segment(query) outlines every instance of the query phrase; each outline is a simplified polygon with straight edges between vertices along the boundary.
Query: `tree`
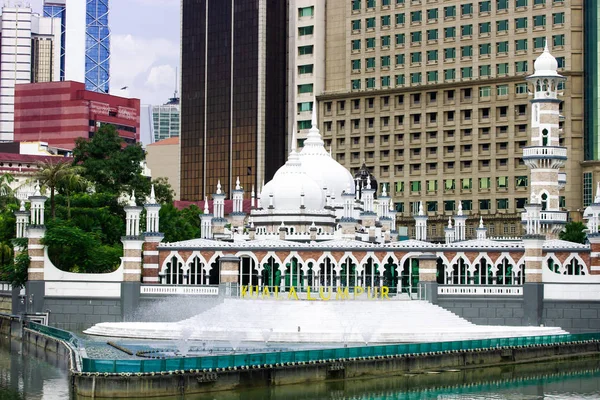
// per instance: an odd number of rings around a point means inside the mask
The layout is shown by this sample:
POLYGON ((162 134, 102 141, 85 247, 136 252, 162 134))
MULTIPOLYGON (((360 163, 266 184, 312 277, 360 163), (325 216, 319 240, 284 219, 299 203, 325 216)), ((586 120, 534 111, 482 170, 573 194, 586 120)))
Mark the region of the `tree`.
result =
POLYGON ((66 182, 79 180, 75 176, 83 172, 82 168, 71 164, 63 159, 56 161, 52 159, 48 161, 44 161, 39 164, 40 168, 39 172, 36 174, 35 179, 39 180, 40 184, 50 189, 50 202, 52 219, 56 218, 55 209, 55 193, 58 187, 65 184, 66 182))
POLYGON ((74 165, 79 165, 84 168, 83 176, 94 184, 96 192, 111 193, 117 196, 124 192, 129 193, 134 190, 141 195, 148 195, 150 191, 149 179, 142 175, 142 163, 145 158, 145 153, 141 145, 137 144, 126 145, 113 125, 102 125, 95 133, 91 139, 80 138, 76 140, 76 145, 73 151, 74 165))
POLYGON ((89 183, 79 174, 83 173, 83 167, 73 167, 73 173, 67 175, 59 182, 58 189, 59 193, 63 193, 65 195, 67 203, 67 219, 71 219, 71 196, 73 193, 82 191, 86 189, 89 183))
POLYGON ((565 225, 565 230, 560 232, 559 237, 560 239, 572 242, 584 244, 586 241, 586 234, 584 231, 587 227, 581 222, 577 221, 571 221, 565 225))
POLYGON ((4 173, 4 174, 0 176, 0 196, 4 197, 6 196, 10 196, 13 192, 13 190, 10 184, 14 181, 14 177, 9 173, 4 173))
POLYGON ((200 236, 200 219, 199 215, 201 212, 197 206, 193 205, 183 210, 179 210, 171 204, 164 204, 161 208, 159 213, 160 223, 160 231, 165 234, 165 242, 172 242, 192 239, 200 236))

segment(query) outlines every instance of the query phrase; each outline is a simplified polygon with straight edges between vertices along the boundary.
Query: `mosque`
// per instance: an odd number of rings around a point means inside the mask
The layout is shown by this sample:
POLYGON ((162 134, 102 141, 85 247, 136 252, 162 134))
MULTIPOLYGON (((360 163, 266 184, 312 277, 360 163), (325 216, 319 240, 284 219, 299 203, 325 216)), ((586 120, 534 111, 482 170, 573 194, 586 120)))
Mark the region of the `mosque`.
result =
MULTIPOLYGON (((598 253, 585 245, 558 240, 557 236, 567 221, 567 213, 559 208, 559 193, 565 182, 560 170, 567 158, 567 148, 559 146, 559 83, 567 79, 557 73, 558 64, 547 48, 535 61, 535 73, 527 78, 533 93, 529 145, 523 149, 523 159, 531 171, 530 200, 521 218, 527 235, 519 239, 489 239, 481 220, 474 240, 466 240, 465 230, 467 217, 460 207, 445 229, 445 243, 430 243, 427 237, 427 216, 422 206, 416 216, 416 238, 398 242, 395 211, 385 188, 379 194, 368 173, 361 179, 356 179, 326 151, 317 126, 316 111, 313 112, 312 127, 300 152, 292 147, 287 161, 259 191, 251 190, 251 210, 248 216, 243 210, 244 189, 237 184, 231 195, 234 212, 224 216, 225 194, 217 184, 211 211, 207 199, 201 216, 202 238, 172 243, 162 243, 158 232, 150 232, 144 245, 144 262, 141 269, 142 284, 208 285, 230 283, 303 292, 310 287, 389 288, 391 293, 413 293, 419 284, 490 285, 505 286, 522 285, 526 282, 541 282, 543 273, 581 276, 599 274, 598 253)), ((591 247, 596 246, 600 214, 600 192, 587 211, 591 247)), ((137 211, 130 210, 127 219, 132 222, 137 211)))

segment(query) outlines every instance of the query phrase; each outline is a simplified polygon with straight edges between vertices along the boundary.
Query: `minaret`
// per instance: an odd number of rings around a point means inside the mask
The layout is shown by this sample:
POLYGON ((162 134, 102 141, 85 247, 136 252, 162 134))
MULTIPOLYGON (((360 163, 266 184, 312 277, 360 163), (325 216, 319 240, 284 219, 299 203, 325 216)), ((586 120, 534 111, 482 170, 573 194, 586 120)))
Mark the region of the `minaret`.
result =
POLYGON ((213 215, 209 211, 208 200, 205 196, 203 214, 200 215, 201 221, 201 237, 204 239, 212 239, 212 221, 213 215))
POLYGON ((225 194, 222 192, 220 180, 218 180, 216 193, 213 196, 213 213, 214 215, 212 219, 212 231, 213 235, 217 235, 224 234, 225 225, 227 224, 227 220, 224 217, 224 208, 225 194))
POLYGON ((156 200, 154 186, 152 184, 150 196, 144 206, 146 213, 146 231, 143 235, 144 239, 143 250, 142 281, 145 283, 158 283, 159 279, 158 275, 159 269, 159 260, 158 245, 164 239, 164 234, 159 232, 159 213, 162 206, 156 200))
POLYGON ((133 284, 133 287, 137 287, 142 281, 142 251, 144 242, 144 238, 141 234, 140 229, 140 218, 143 208, 136 205, 135 191, 133 191, 126 206, 124 208, 126 215, 126 233, 121 239, 123 246, 124 257, 122 262, 123 268, 123 278, 124 282, 133 284))
POLYGON ((482 217, 480 217, 480 221, 479 226, 476 230, 477 239, 482 240, 486 239, 487 237, 487 230, 484 225, 482 217))
POLYGON ((356 228, 356 220, 354 217, 354 201, 355 195, 352 191, 351 187, 348 183, 346 190, 341 194, 343 206, 343 215, 340 219, 339 223, 342 229, 342 235, 348 235, 349 238, 354 239, 355 232, 356 228))
POLYGON ((454 236, 455 241, 464 241, 466 238, 466 221, 467 217, 463 213, 462 205, 462 201, 458 201, 458 207, 457 214, 454 218, 455 224, 455 238, 454 236))
POLYGON ((448 244, 454 242, 455 230, 452 225, 452 219, 453 218, 449 217, 448 222, 448 226, 444 229, 445 233, 445 243, 448 244))
POLYGON ((415 239, 421 241, 427 241, 427 224, 428 216, 424 212, 423 204, 422 200, 419 204, 418 214, 414 215, 415 223, 415 239))
POLYGON ((362 225, 366 228, 374 227, 375 226, 377 214, 374 211, 374 198, 375 190, 371 186, 370 174, 367 178, 366 186, 362 188, 361 193, 361 197, 363 205, 363 210, 360 215, 362 225))
POLYGON ((233 209, 231 215, 230 213, 231 219, 232 227, 238 229, 242 229, 243 227, 246 214, 243 211, 243 203, 244 191, 240 184, 239 176, 238 178, 237 176, 235 189, 232 191, 233 209))
POLYGON ((543 52, 536 60, 534 64, 534 74, 526 78, 532 84, 534 91, 534 97, 531 101, 532 106, 531 119, 530 146, 523 148, 523 160, 530 169, 530 195, 531 201, 522 217, 528 235, 544 235, 548 238, 555 238, 567 222, 567 212, 559 209, 559 169, 564 165, 567 158, 567 149, 559 145, 559 106, 561 102, 558 98, 558 87, 566 78, 558 74, 558 61, 550 54, 547 42, 543 52))

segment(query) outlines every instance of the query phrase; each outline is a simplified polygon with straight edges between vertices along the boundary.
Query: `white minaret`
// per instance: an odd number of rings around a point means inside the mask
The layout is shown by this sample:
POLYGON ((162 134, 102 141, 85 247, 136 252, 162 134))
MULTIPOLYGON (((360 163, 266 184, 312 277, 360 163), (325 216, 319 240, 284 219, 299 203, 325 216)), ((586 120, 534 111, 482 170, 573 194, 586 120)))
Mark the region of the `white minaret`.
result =
POLYGON ((243 199, 244 191, 240 185, 240 181, 238 176, 237 176, 235 189, 232 191, 233 207, 233 213, 243 213, 243 199))
POLYGON ((220 219, 224 219, 224 206, 225 194, 222 192, 220 180, 218 180, 216 193, 213 196, 213 208, 214 218, 220 219))
POLYGON ((208 199, 205 196, 204 205, 204 210, 202 215, 201 213, 201 237, 204 239, 212 239, 212 222, 213 215, 209 211, 208 199))
POLYGON ((133 191, 127 205, 124 209, 126 213, 126 237, 136 237, 140 235, 140 216, 142 211, 142 207, 136 206, 135 191, 133 191))
POLYGON ((26 237, 27 229, 29 222, 29 214, 25 207, 25 201, 21 199, 20 209, 14 213, 16 217, 16 238, 22 238, 26 237))
POLYGON ((445 243, 448 244, 454 242, 455 230, 452 225, 452 219, 453 218, 449 217, 448 222, 448 226, 444 229, 445 233, 445 243))
POLYGON ((523 148, 523 160, 530 169, 530 203, 523 214, 522 219, 526 227, 527 234, 532 235, 544 234, 551 238, 556 237, 567 221, 567 212, 559 209, 559 169, 564 165, 567 158, 567 149, 559 145, 559 106, 561 102, 558 98, 558 87, 566 78, 558 74, 558 61, 550 54, 547 42, 544 51, 536 60, 534 64, 534 74, 526 78, 533 86, 534 97, 531 101, 532 106, 531 119, 530 146, 523 148))
POLYGON ((378 216, 381 218, 389 218, 389 210, 390 196, 388 196, 386 185, 383 185, 382 193, 381 194, 378 199, 378 206, 377 208, 378 212, 378 216))
POLYGON ((147 200, 147 202, 144 206, 146 210, 146 233, 154 234, 159 232, 159 213, 161 205, 157 203, 155 195, 154 185, 152 185, 150 197, 147 200))
POLYGON ((466 238, 466 221, 467 217, 463 213, 462 205, 462 201, 458 201, 458 207, 457 214, 454 218, 455 224, 455 234, 454 241, 464 241, 466 238))
POLYGON ((476 229, 477 239, 482 240, 486 239, 487 235, 487 230, 484 226, 482 217, 480 217, 480 220, 479 227, 476 229))
POLYGON ((414 216, 415 222, 415 240, 426 241, 427 239, 427 224, 428 216, 425 214, 422 200, 419 204, 418 214, 414 216))

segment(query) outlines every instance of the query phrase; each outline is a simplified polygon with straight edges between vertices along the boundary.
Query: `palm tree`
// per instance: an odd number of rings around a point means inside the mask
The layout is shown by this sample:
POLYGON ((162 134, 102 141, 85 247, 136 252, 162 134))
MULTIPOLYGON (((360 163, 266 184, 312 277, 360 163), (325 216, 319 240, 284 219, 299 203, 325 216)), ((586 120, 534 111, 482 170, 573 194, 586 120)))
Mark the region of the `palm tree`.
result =
POLYGON ((10 185, 14 181, 14 177, 10 174, 8 173, 4 173, 4 174, 0 176, 0 196, 8 196, 12 194, 13 190, 10 185))
POLYGON ((35 179, 39 180, 40 184, 50 189, 51 211, 52 219, 55 219, 55 190, 65 182, 75 178, 71 177, 74 175, 80 175, 83 171, 82 167, 72 165, 69 161, 61 160, 54 161, 54 160, 40 162, 39 165, 40 169, 36 175, 35 179))
POLYGON ((71 217, 71 206, 70 197, 73 192, 81 191, 85 190, 88 186, 88 181, 79 174, 83 172, 83 167, 74 167, 70 174, 65 175, 59 184, 59 191, 63 193, 66 197, 67 203, 67 217, 70 221, 71 217))

